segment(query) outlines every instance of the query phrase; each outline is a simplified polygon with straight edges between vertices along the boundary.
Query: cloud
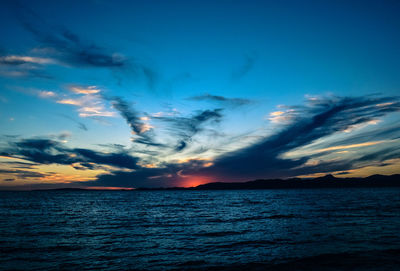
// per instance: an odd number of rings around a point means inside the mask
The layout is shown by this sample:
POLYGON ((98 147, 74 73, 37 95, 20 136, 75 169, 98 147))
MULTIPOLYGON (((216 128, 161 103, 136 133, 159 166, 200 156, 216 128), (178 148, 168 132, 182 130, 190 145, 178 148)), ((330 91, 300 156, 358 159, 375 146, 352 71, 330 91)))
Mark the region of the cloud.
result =
POLYGON ((383 148, 379 150, 363 155, 362 156, 357 158, 357 161, 359 162, 372 161, 370 160, 382 162, 388 160, 398 158, 400 157, 400 146, 398 145, 396 146, 391 146, 387 148, 383 148))
POLYGON ((123 56, 116 53, 109 53, 104 49, 94 44, 85 43, 74 33, 64 27, 51 25, 26 6, 15 3, 15 10, 17 15, 25 29, 31 33, 42 45, 42 49, 35 52, 44 52, 47 54, 51 54, 60 61, 68 65, 75 66, 100 67, 121 67, 125 65, 125 60, 123 56))
POLYGON ((115 117, 115 112, 106 109, 106 105, 104 103, 104 99, 99 93, 101 90, 94 86, 86 87, 71 86, 69 90, 79 96, 67 97, 62 99, 58 99, 56 102, 60 104, 70 105, 78 107, 79 117, 115 117))
POLYGON ((398 99, 394 97, 374 98, 348 98, 333 97, 329 98, 323 98, 310 102, 305 106, 293 108, 297 113, 292 122, 286 124, 274 135, 264 138, 252 145, 224 155, 216 159, 213 166, 209 168, 200 170, 202 173, 219 177, 225 180, 232 179, 279 177, 284 177, 295 176, 302 172, 302 174, 309 173, 314 173, 318 170, 345 170, 350 168, 353 162, 347 161, 328 163, 322 163, 317 166, 304 167, 300 169, 298 167, 305 164, 309 157, 306 156, 295 159, 285 159, 281 156, 291 150, 304 146, 313 142, 318 139, 341 132, 354 125, 367 122, 384 116, 390 113, 400 111, 400 103, 398 99), (391 102, 384 107, 378 106, 378 104, 391 102))
POLYGON ((43 71, 44 65, 52 64, 56 64, 56 60, 46 57, 25 56, 11 55, 2 55, 0 58, 0 75, 7 77, 35 77, 48 79, 52 79, 52 76, 48 75, 47 73, 43 71))
POLYGON ((73 86, 69 88, 71 89, 70 90, 75 93, 80 94, 86 94, 84 95, 91 94, 95 94, 100 92, 100 89, 98 87, 94 86, 83 87, 79 86, 73 86))
POLYGON ((87 149, 82 149, 78 148, 72 150, 72 153, 78 155, 76 156, 91 163, 109 165, 129 169, 137 169, 138 167, 137 162, 138 164, 138 158, 129 155, 125 153, 102 153, 87 149))
MULTIPOLYGON (((318 99, 308 100, 305 105, 289 107, 297 112, 292 120, 275 127, 275 133, 261 138, 251 144, 231 152, 227 152, 211 160, 194 159, 172 160, 153 164, 130 154, 122 146, 110 146, 110 153, 81 148, 68 148, 59 141, 43 138, 23 139, 10 143, 8 148, 2 150, 1 155, 18 158, 41 164, 55 164, 70 165, 77 169, 88 170, 103 166, 111 166, 115 169, 108 169, 109 173, 99 175, 96 181, 88 182, 87 185, 104 186, 138 187, 143 186, 150 187, 184 185, 192 179, 223 181, 240 181, 261 178, 288 177, 321 173, 349 171, 371 165, 385 165, 388 159, 400 158, 399 132, 397 124, 381 130, 371 129, 354 136, 357 140, 352 140, 351 133, 343 132, 350 127, 382 118, 392 113, 400 112, 400 102, 398 97, 319 97, 318 99), (305 153, 297 157, 288 157, 286 154, 311 145, 318 141, 344 134, 350 139, 337 138, 327 142, 321 151, 305 153), (339 155, 333 156, 338 150, 362 150, 350 156, 339 155), (380 136, 388 141, 380 142, 380 136), (366 139, 360 140, 363 133, 366 139)), ((176 138, 175 154, 185 150, 192 137, 206 129, 205 125, 220 122, 223 116, 221 109, 199 111, 189 117, 173 116, 152 117, 153 119, 167 124, 176 138)), ((118 110, 130 126, 137 134, 137 140, 141 140, 144 144, 152 144, 153 140, 140 126, 143 125, 140 115, 123 99, 114 99, 117 104, 118 110)))
POLYGON ((289 123, 296 118, 299 113, 297 110, 293 109, 288 109, 284 111, 275 111, 270 113, 268 119, 269 120, 273 123, 276 124, 287 124, 289 123))
POLYGON ((255 59, 254 57, 249 55, 245 55, 244 63, 237 69, 233 71, 231 75, 232 79, 237 80, 242 78, 246 75, 253 69, 255 61, 255 59))
POLYGON ((248 99, 240 98, 230 98, 222 96, 213 95, 209 94, 205 94, 188 98, 188 100, 199 101, 206 101, 220 103, 218 104, 236 107, 237 106, 242 106, 247 105, 253 103, 253 101, 248 99))
POLYGON ((139 113, 134 109, 130 105, 127 101, 120 97, 113 97, 109 99, 114 109, 116 109, 125 120, 129 126, 134 137, 133 136, 134 143, 143 144, 149 146, 153 146, 162 147, 162 144, 155 142, 152 133, 152 127, 147 121, 150 119, 146 118, 140 117, 139 113))
POLYGON ((23 170, 8 170, 0 169, 0 174, 8 174, 15 175, 18 179, 35 178, 40 178, 46 176, 45 174, 38 172, 23 170))
POLYGON ((342 151, 348 149, 352 149, 356 148, 372 146, 388 142, 387 140, 383 140, 379 141, 369 141, 355 144, 339 145, 335 144, 332 146, 321 148, 310 148, 306 150, 300 150, 291 152, 291 155, 286 154, 287 157, 294 156, 302 156, 306 155, 311 156, 315 154, 328 153, 334 151, 342 151))
POLYGON ((178 138, 176 148, 175 146, 175 151, 180 151, 184 150, 195 135, 205 130, 205 123, 219 123, 223 117, 222 113, 223 109, 219 109, 198 111, 197 113, 190 117, 168 116, 152 117, 156 120, 161 121, 170 125, 167 129, 178 138))
POLYGON ((23 139, 19 141, 9 143, 9 148, 2 150, 2 155, 3 155, 41 164, 54 164, 67 165, 80 164, 81 167, 88 167, 89 163, 112 166, 119 168, 132 169, 138 168, 138 158, 132 156, 124 152, 114 153, 104 153, 88 149, 78 148, 68 148, 60 142, 54 140, 43 138, 35 138, 31 139, 23 139))
POLYGON ((128 125, 129 125, 133 133, 139 135, 144 133, 148 130, 144 123, 142 122, 138 112, 137 112, 124 100, 120 97, 114 97, 110 100, 113 106, 121 115, 126 121, 128 125))
MULTIPOLYGON (((39 164, 33 163, 22 162, 14 161, 8 161, 6 162, 2 161, 1 164, 6 165, 7 165, 7 168, 20 169, 33 169, 39 164)), ((0 158, 4 158, 5 157, 0 157, 0 158)), ((12 157, 11 159, 13 159, 12 157)))
POLYGON ((88 130, 87 126, 83 123, 78 121, 71 117, 67 115, 62 114, 58 114, 61 116, 72 121, 73 122, 77 124, 78 128, 84 131, 88 131, 88 130))
POLYGON ((13 4, 15 13, 17 17, 27 31, 31 33, 36 40, 41 44, 31 52, 38 55, 30 57, 38 60, 49 61, 66 66, 82 68, 82 67, 118 69, 119 72, 123 70, 133 72, 136 77, 143 77, 146 81, 150 89, 153 89, 158 79, 158 74, 152 67, 139 61, 138 58, 130 57, 129 59, 120 53, 111 51, 99 45, 92 41, 86 41, 70 30, 62 26, 51 24, 39 16, 26 5, 22 5, 15 1, 13 4))
POLYGON ((0 56, 0 65, 22 65, 30 63, 33 64, 53 64, 57 62, 54 59, 50 58, 39 57, 27 56, 8 55, 6 56, 0 56))
POLYGON ((55 99, 58 97, 58 93, 57 93, 53 91, 40 89, 32 87, 25 87, 13 86, 8 88, 13 89, 11 90, 15 91, 29 95, 35 96, 44 99, 55 99))
POLYGON ((3 179, 3 181, 10 182, 14 181, 16 179, 10 178, 6 178, 8 179, 3 179))
POLYGON ((55 92, 51 91, 39 91, 38 94, 39 97, 44 98, 49 98, 56 97, 56 96, 55 92))
POLYGON ((209 166, 209 161, 195 159, 191 159, 183 163, 173 163, 165 164, 161 167, 143 167, 133 172, 115 171, 110 174, 101 174, 96 181, 86 183, 86 185, 115 186, 120 187, 125 185, 127 187, 160 187, 185 186, 185 183, 190 176, 185 175, 185 171, 192 171, 198 168, 201 168, 209 166))

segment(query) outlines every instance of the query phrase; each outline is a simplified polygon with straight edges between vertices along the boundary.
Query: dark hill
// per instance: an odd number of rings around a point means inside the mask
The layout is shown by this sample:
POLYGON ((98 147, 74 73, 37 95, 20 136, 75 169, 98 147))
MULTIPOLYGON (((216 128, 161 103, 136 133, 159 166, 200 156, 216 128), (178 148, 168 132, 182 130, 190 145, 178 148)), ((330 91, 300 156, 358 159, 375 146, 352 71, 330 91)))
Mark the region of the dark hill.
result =
POLYGON ((240 189, 282 189, 305 188, 336 188, 359 187, 400 187, 400 174, 387 176, 383 175, 374 175, 364 178, 337 178, 331 175, 309 179, 292 178, 283 180, 284 179, 280 179, 258 180, 239 183, 231 183, 217 182, 200 185, 190 189, 199 190, 217 190, 240 189))

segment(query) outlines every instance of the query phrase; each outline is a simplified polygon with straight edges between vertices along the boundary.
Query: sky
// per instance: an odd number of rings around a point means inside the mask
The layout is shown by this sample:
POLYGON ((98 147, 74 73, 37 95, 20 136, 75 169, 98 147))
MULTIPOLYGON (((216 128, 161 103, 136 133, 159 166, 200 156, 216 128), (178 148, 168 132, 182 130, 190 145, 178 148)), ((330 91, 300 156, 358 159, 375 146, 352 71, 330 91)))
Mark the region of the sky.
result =
POLYGON ((377 174, 400 174, 400 34, 400 1, 152 1, 108 1, 104 0, 68 1, 0 1, 0 190, 77 187, 92 188, 189 187, 210 182, 236 182, 260 179, 299 177, 307 178, 332 174, 337 177, 361 177, 377 174))

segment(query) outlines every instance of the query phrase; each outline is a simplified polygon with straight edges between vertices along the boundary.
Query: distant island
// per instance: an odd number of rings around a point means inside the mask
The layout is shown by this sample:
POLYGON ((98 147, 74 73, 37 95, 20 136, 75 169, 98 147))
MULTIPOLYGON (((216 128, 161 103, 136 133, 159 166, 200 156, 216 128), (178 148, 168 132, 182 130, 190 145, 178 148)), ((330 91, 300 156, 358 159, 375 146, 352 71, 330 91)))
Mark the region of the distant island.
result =
POLYGON ((344 188, 389 187, 400 187, 400 174, 390 175, 391 176, 381 175, 373 175, 363 178, 338 178, 331 175, 327 175, 322 177, 312 178, 269 179, 262 179, 245 182, 214 182, 188 188, 179 187, 165 188, 138 188, 134 190, 233 190, 256 189, 297 189, 320 188, 344 188))

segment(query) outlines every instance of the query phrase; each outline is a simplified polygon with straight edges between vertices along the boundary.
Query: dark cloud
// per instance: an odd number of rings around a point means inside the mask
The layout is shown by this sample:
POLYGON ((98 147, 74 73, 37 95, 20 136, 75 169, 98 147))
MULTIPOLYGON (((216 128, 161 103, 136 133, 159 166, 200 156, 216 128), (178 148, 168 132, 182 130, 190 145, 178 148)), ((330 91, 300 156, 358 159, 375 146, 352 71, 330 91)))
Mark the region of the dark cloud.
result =
POLYGON ((334 175, 346 175, 350 173, 351 172, 344 171, 336 174, 334 175))
POLYGON ((112 153, 106 154, 87 149, 73 149, 73 153, 80 157, 89 162, 114 166, 124 168, 133 169, 138 168, 137 164, 138 158, 129 155, 124 153, 112 153))
POLYGON ((142 134, 144 130, 144 123, 140 120, 139 113, 134 110, 128 103, 120 97, 114 97, 110 99, 114 108, 115 108, 126 121, 129 126, 134 134, 142 134))
POLYGON ((12 161, 4 161, 6 162, 1 162, 1 164, 6 165, 8 165, 8 168, 27 169, 33 169, 39 164, 31 163, 22 162, 12 161))
MULTIPOLYGON (((252 145, 224 155, 216 159, 211 166, 205 167, 204 161, 193 161, 183 164, 166 164, 158 168, 141 168, 134 172, 117 172, 101 175, 95 183, 99 185, 114 186, 147 187, 170 186, 180 185, 187 175, 212 176, 214 180, 227 181, 239 181, 261 178, 287 177, 317 173, 328 173, 336 171, 345 171, 363 167, 362 160, 375 163, 380 154, 384 160, 399 156, 397 149, 389 149, 374 153, 367 157, 356 159, 330 162, 332 161, 321 162, 315 165, 306 165, 305 162, 313 156, 307 156, 297 159, 288 159, 282 158, 282 154, 313 142, 317 139, 345 130, 354 125, 364 123, 384 116, 389 113, 400 111, 399 105, 396 98, 366 98, 339 98, 323 99, 311 101, 307 106, 301 106, 291 107, 299 112, 291 123, 283 125, 280 130, 273 135, 262 139, 252 145)), ((180 122, 175 117, 165 121, 176 123, 179 131, 187 129, 186 121, 180 122)), ((205 116, 214 114, 199 114, 198 120, 209 119, 205 116)), ((395 131, 387 129, 387 131, 376 131, 376 134, 395 131)), ((179 143, 176 150, 179 151, 179 143)))
POLYGON ((132 108, 129 103, 120 97, 113 97, 109 99, 113 106, 120 114, 125 120, 131 129, 135 137, 134 140, 135 143, 142 144, 149 146, 154 146, 161 147, 163 144, 158 143, 153 140, 152 132, 140 118, 139 112, 138 112, 132 108))
POLYGON ((44 46, 38 50, 53 55, 63 62, 70 65, 75 66, 109 67, 121 67, 125 65, 125 61, 124 58, 118 55, 108 53, 106 50, 92 43, 86 43, 81 40, 79 36, 64 27, 51 25, 33 11, 28 7, 15 2, 14 9, 18 18, 26 30, 27 30, 44 46))
POLYGON ((179 152, 186 148, 187 144, 185 141, 181 140, 178 144, 175 149, 175 151, 179 152))
MULTIPOLYGON (((275 134, 260 139, 254 144, 226 154, 216 158, 212 164, 205 161, 193 159, 185 163, 165 163, 155 167, 147 167, 141 163, 138 158, 126 153, 124 148, 117 147, 114 152, 104 153, 92 150, 80 148, 71 149, 56 141, 49 139, 24 139, 10 144, 10 148, 2 151, 2 155, 16 157, 37 163, 48 164, 54 163, 71 165, 78 169, 94 169, 99 166, 106 165, 127 169, 132 171, 118 170, 98 176, 97 181, 85 183, 85 185, 135 187, 149 187, 182 185, 184 180, 193 176, 211 176, 214 180, 227 181, 240 181, 259 178, 287 177, 318 173, 328 173, 336 171, 349 171, 369 165, 383 166, 388 164, 388 159, 400 158, 400 147, 389 147, 366 153, 360 153, 356 156, 352 156, 351 160, 344 159, 340 161, 321 161, 316 164, 305 164, 313 156, 307 154, 300 158, 294 159, 284 158, 283 154, 314 142, 317 140, 345 130, 356 125, 367 123, 385 116, 390 113, 400 111, 400 104, 398 97, 365 97, 339 98, 335 97, 312 100, 305 106, 292 107, 297 113, 290 123, 283 123, 275 134)), ((219 122, 223 116, 220 109, 199 111, 191 117, 158 117, 154 119, 168 123, 173 132, 179 137, 174 152, 182 151, 191 137, 205 129, 204 124, 211 122, 219 122)), ((373 138, 374 134, 382 136, 389 134, 395 139, 400 134, 395 125, 383 130, 368 131, 368 138, 373 138)), ((140 131, 140 124, 136 113, 130 111, 123 105, 122 109, 129 112, 125 114, 125 118, 135 131, 140 131)), ((22 172, 15 173, 23 177, 30 173, 22 172)))
POLYGON ((21 158, 28 161, 43 164, 53 164, 72 165, 75 163, 79 163, 81 167, 92 168, 89 163, 119 167, 119 168, 134 169, 138 168, 137 161, 138 163, 138 158, 134 157, 122 152, 116 153, 104 153, 82 148, 69 149, 59 142, 49 139, 24 139, 17 142, 11 143, 8 149, 3 151, 3 155, 21 158))
POLYGON ((107 170, 107 168, 98 164, 91 163, 85 162, 79 162, 81 163, 77 163, 71 164, 72 167, 77 170, 107 170))
POLYGON ((32 171, 20 170, 6 170, 0 169, 0 174, 10 174, 14 175, 18 178, 20 179, 31 178, 38 178, 45 177, 46 175, 42 173, 32 171))
POLYGON ((176 148, 175 146, 175 151, 181 151, 187 147, 189 143, 195 135, 205 130, 205 123, 219 123, 223 117, 222 109, 215 109, 213 110, 208 110, 200 111, 190 117, 169 116, 157 117, 152 117, 155 119, 169 124, 168 130, 178 138, 176 148))
POLYGON ((27 5, 23 5, 15 1, 13 8, 17 17, 27 31, 29 31, 40 44, 40 46, 34 50, 36 54, 41 55, 50 56, 59 62, 69 66, 80 67, 88 67, 109 68, 123 70, 133 72, 135 76, 144 78, 151 89, 154 87, 158 78, 157 72, 148 65, 144 64, 136 58, 131 57, 129 59, 121 54, 113 52, 92 42, 86 41, 70 30, 64 27, 51 24, 39 16, 31 9, 27 5))
POLYGON ((386 160, 400 158, 400 146, 393 146, 385 148, 384 148, 361 156, 357 158, 357 161, 360 162, 370 161, 372 160, 382 162, 386 160))
POLYGON ((15 181, 15 179, 9 178, 7 179, 3 179, 3 181, 10 182, 15 181))
POLYGON ((285 177, 294 176, 300 174, 309 174, 317 172, 322 169, 337 170, 345 170, 350 169, 354 162, 346 161, 339 163, 329 163, 316 166, 306 166, 296 170, 296 168, 303 165, 310 157, 304 157, 294 160, 281 158, 284 153, 299 147, 304 146, 313 142, 317 139, 345 130, 350 127, 355 125, 364 123, 382 117, 388 113, 400 111, 400 104, 397 98, 388 97, 386 98, 342 98, 320 99, 311 101, 308 106, 297 108, 298 112, 296 119, 278 132, 271 136, 261 140, 253 145, 225 155, 219 158, 214 162, 214 166, 203 170, 205 173, 226 179, 239 177, 248 178, 285 177))
POLYGON ((132 187, 161 187, 182 186, 186 178, 183 174, 184 171, 192 171, 203 166, 207 162, 193 159, 185 163, 177 164, 165 164, 158 168, 141 168, 133 172, 116 171, 111 174, 107 174, 99 175, 97 181, 85 183, 87 185, 114 186, 121 187, 119 186, 132 187))
POLYGON ((222 96, 213 95, 209 94, 202 94, 204 95, 195 96, 188 98, 188 100, 199 101, 207 101, 219 103, 219 104, 224 105, 236 107, 237 106, 242 106, 247 105, 253 103, 253 101, 248 99, 240 98, 230 98, 222 96))

